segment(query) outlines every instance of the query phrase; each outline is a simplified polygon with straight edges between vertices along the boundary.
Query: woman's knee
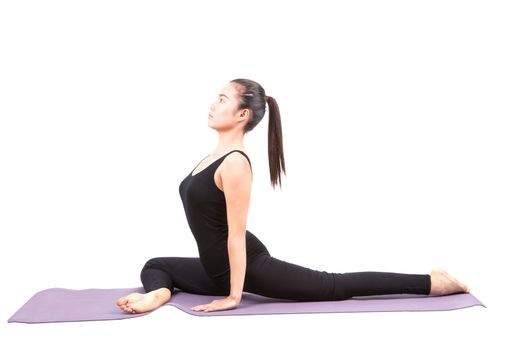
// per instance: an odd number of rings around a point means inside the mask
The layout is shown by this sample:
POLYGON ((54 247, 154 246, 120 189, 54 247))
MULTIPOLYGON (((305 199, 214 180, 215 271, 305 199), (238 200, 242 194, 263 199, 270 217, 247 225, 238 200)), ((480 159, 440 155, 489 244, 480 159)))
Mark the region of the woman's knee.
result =
POLYGON ((158 268, 158 267, 163 265, 163 258, 159 257, 149 259, 145 264, 144 263, 143 270, 146 270, 152 268, 158 268))

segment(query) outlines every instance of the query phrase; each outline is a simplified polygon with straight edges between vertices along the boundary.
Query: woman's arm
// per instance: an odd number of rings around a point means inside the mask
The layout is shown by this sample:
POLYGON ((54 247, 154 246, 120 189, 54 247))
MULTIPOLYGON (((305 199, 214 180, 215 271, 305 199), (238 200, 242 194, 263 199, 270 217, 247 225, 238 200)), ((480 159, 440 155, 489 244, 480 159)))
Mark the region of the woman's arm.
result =
MULTIPOLYGON (((228 238, 228 250, 230 265, 230 293, 229 297, 236 301, 240 303, 242 297, 242 293, 246 269, 246 252, 245 243, 242 238, 228 238)), ((234 234, 239 236, 241 234, 234 234)))
POLYGON ((245 157, 241 154, 234 152, 225 159, 223 168, 221 172, 221 178, 226 201, 228 229, 228 250, 230 266, 230 297, 240 302, 243 288, 246 269, 246 232, 247 220, 251 191, 252 175, 250 165, 245 157))

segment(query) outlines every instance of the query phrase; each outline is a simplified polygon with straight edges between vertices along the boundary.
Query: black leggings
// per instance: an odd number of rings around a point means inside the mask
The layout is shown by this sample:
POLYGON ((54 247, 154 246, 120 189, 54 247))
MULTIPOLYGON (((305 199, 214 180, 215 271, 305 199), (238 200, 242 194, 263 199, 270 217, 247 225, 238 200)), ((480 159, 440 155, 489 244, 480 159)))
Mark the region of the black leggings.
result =
MULTIPOLYGON (((314 270, 274 258, 267 251, 247 260, 247 264, 243 291, 273 298, 301 301, 319 301, 342 300, 357 296, 392 294, 423 294, 428 295, 430 291, 430 275, 406 274, 397 273, 377 272, 332 273, 314 270)), ((149 292, 163 287, 167 288, 173 293, 175 288, 191 293, 198 294, 228 296, 230 291, 229 273, 222 280, 215 280, 208 276, 199 258, 187 257, 157 257, 149 260, 142 269, 141 278, 145 291, 149 292)))

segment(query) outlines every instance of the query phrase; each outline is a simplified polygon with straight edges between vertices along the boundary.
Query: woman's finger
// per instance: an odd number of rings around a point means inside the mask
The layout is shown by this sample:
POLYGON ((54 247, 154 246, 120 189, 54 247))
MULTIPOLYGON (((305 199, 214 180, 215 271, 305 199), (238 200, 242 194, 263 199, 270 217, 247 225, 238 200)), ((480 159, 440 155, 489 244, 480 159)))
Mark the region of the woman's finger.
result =
POLYGON ((192 310, 196 311, 200 311, 204 309, 207 305, 205 304, 201 304, 203 305, 198 305, 193 307, 192 310))

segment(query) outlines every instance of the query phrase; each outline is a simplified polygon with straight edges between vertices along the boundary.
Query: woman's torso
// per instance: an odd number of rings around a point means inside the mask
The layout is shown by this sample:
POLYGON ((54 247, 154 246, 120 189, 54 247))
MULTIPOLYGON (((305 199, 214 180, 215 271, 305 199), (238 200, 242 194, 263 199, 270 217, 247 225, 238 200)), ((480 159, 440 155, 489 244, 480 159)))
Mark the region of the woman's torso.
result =
MULTIPOLYGON (((201 261, 205 269, 212 278, 223 279, 229 275, 229 262, 227 245, 228 231, 225 196, 222 188, 218 169, 226 157, 233 152, 239 152, 247 158, 251 167, 251 162, 245 152, 238 150, 233 150, 217 158, 210 155, 207 162, 201 161, 187 176, 180 184, 179 191, 189 226, 196 240, 201 261)), ((262 253, 268 253, 266 247, 247 229, 246 236, 247 263, 256 256, 262 253)))

